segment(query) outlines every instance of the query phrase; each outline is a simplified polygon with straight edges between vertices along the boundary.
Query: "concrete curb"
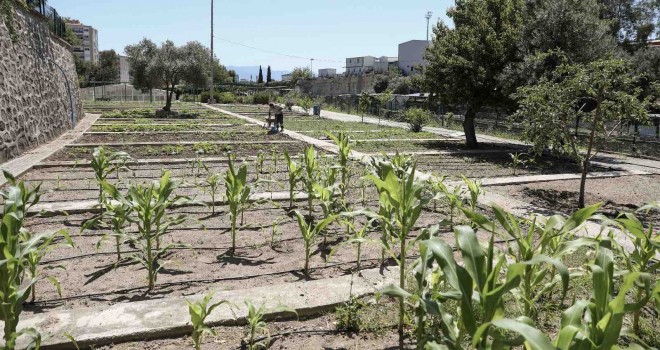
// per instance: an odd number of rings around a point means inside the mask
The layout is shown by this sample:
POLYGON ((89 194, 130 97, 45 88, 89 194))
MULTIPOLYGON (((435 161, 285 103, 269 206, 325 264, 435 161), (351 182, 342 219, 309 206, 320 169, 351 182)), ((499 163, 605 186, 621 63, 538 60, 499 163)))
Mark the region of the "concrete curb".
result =
POLYGON ((110 143, 75 143, 66 145, 65 147, 98 147, 102 146, 107 147, 134 146, 151 146, 174 145, 195 145, 201 143, 220 145, 252 144, 292 144, 299 143, 296 141, 283 140, 263 141, 253 141, 234 140, 230 141, 184 141, 162 142, 154 142, 110 143))
MULTIPOLYGON (((190 296, 116 304, 110 306, 39 313, 21 319, 18 329, 35 328, 44 336, 42 349, 73 349, 73 344, 62 335, 67 332, 73 336, 81 347, 98 346, 127 341, 182 336, 188 334, 192 330, 186 300, 200 301, 205 295, 190 296)), ((281 305, 285 305, 296 310, 299 317, 316 315, 330 310, 353 297, 371 295, 389 284, 396 283, 398 276, 398 267, 387 268, 382 275, 378 269, 362 270, 362 277, 348 275, 327 279, 289 283, 238 290, 220 291, 215 294, 213 301, 226 300, 231 307, 223 305, 217 308, 207 319, 206 324, 210 326, 228 325, 241 325, 246 323, 247 309, 244 302, 248 300, 258 306, 262 304, 271 310, 281 305)), ((266 318, 271 319, 281 316, 293 317, 279 312, 270 311, 266 313, 266 318)), ((26 346, 24 337, 19 340, 19 345, 26 346)))

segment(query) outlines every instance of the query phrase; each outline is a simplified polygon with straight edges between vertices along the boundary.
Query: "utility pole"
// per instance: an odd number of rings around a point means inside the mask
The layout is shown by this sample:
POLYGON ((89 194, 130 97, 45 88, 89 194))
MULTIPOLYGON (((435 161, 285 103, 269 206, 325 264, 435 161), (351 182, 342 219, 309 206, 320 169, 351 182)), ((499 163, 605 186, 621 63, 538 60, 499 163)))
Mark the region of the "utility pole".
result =
POLYGON ((313 64, 314 58, 310 58, 310 67, 311 77, 314 78, 313 68, 313 64))
POLYGON ((214 0, 211 0, 211 63, 211 70, 210 68, 211 73, 210 82, 210 94, 208 102, 210 104, 215 104, 214 95, 214 0))
POLYGON ((430 24, 430 20, 432 17, 434 12, 428 11, 425 17, 427 20, 427 33, 426 40, 429 41, 429 36, 430 24))

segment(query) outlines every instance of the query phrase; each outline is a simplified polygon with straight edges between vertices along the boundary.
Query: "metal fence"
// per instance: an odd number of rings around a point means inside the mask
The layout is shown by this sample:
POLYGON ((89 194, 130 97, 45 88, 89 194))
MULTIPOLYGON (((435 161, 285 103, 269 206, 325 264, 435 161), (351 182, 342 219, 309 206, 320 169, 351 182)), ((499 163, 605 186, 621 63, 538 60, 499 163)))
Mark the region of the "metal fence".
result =
POLYGON ((53 7, 47 5, 45 0, 26 0, 27 7, 32 10, 44 16, 48 21, 50 30, 56 35, 62 38, 64 38, 66 34, 66 27, 65 23, 63 19, 53 7))

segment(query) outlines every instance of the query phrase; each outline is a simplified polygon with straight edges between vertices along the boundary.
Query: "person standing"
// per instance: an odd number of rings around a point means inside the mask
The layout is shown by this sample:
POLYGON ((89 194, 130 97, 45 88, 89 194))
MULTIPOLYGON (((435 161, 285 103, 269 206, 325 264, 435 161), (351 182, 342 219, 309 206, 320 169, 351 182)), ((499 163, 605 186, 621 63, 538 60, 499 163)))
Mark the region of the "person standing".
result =
POLYGON ((283 121, 283 108, 272 103, 269 104, 270 107, 269 112, 269 127, 270 125, 270 120, 272 120, 272 116, 276 117, 275 118, 275 127, 282 131, 284 130, 283 121))

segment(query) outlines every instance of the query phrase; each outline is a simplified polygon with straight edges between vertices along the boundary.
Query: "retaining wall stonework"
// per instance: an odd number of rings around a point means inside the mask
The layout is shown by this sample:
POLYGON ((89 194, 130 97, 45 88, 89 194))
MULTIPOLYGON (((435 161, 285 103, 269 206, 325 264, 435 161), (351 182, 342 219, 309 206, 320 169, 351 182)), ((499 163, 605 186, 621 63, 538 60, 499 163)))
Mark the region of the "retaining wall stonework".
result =
POLYGON ((0 18, 0 164, 55 138, 72 127, 69 96, 63 74, 50 60, 54 61, 63 69, 69 80, 74 101, 74 110, 76 122, 83 117, 82 104, 79 94, 78 81, 73 58, 69 45, 61 39, 51 34, 46 19, 38 14, 15 6, 13 25, 18 35, 18 42, 12 42, 5 21, 0 18))

